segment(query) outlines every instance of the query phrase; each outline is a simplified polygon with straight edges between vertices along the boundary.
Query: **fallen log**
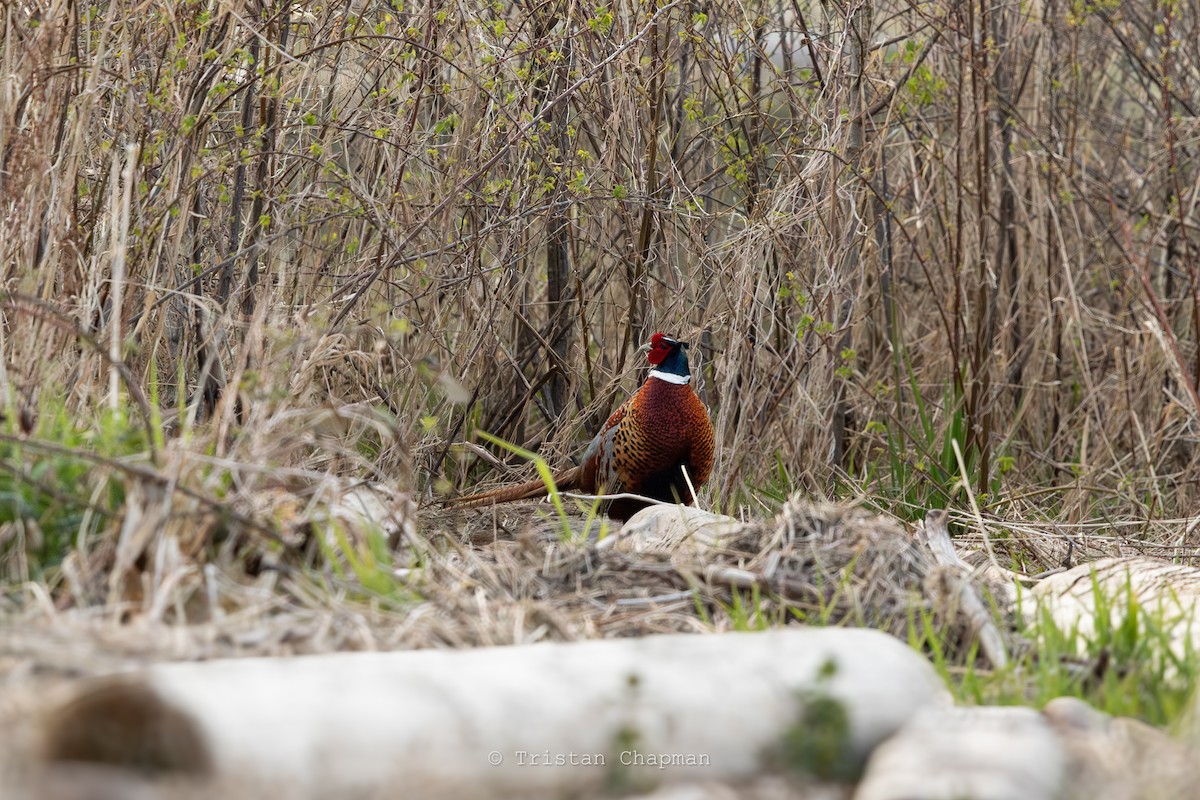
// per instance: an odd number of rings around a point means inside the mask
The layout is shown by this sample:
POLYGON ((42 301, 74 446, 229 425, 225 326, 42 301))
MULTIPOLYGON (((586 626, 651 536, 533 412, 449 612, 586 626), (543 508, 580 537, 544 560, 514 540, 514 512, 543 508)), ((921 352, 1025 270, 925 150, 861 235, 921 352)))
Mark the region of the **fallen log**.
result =
POLYGON ((866 775, 854 794, 855 800, 957 800, 962 797, 992 800, 1053 800, 1061 796, 1066 772, 1066 760, 1063 745, 1050 724, 1035 710, 1021 707, 932 708, 918 716, 872 755, 866 775))
POLYGON ((666 636, 477 649, 338 654, 284 659, 252 659, 166 664, 85 684, 75 697, 48 715, 42 752, 46 763, 88 762, 214 777, 220 782, 274 787, 281 796, 334 797, 400 791, 406 796, 458 798, 564 796, 597 789, 650 787, 678 781, 744 779, 780 764, 820 774, 825 765, 803 762, 805 752, 855 766, 918 710, 949 701, 942 682, 924 659, 892 636, 863 629, 812 629, 795 626, 769 632, 666 636))

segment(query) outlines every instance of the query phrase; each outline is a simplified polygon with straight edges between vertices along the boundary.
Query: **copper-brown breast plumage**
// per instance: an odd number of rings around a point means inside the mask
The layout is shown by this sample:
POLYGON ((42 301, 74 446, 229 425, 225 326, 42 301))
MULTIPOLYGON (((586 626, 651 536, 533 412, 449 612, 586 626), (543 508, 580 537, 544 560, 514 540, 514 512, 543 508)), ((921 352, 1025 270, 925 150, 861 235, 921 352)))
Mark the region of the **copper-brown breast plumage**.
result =
MULTIPOLYGON (((589 447, 581 467, 581 485, 586 491, 626 492, 668 501, 694 502, 680 468, 686 469, 691 482, 697 489, 707 481, 713 463, 714 435, 706 410, 690 386, 673 384, 651 377, 632 398, 614 414, 589 447)), ((607 512, 615 518, 627 518, 646 504, 630 500, 615 500, 607 512)))

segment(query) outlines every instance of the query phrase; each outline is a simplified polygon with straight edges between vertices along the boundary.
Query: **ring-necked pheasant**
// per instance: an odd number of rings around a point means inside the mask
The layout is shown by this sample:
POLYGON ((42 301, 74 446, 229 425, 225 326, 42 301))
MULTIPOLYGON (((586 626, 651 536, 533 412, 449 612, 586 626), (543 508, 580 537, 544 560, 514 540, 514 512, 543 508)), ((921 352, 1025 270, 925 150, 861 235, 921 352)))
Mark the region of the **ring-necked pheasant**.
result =
MULTIPOLYGON (((690 385, 691 376, 685 349, 689 345, 656 332, 648 346, 647 359, 653 368, 641 388, 612 414, 585 451, 580 464, 553 476, 559 491, 578 491, 590 494, 635 494, 659 500, 689 504, 695 500, 682 473, 684 468, 697 491, 707 481, 714 461, 714 433, 705 408, 690 385)), ((447 505, 466 508, 547 496, 546 485, 539 479, 518 485, 453 499, 447 505)), ((628 498, 613 499, 605 512, 615 519, 626 520, 648 503, 628 498)))

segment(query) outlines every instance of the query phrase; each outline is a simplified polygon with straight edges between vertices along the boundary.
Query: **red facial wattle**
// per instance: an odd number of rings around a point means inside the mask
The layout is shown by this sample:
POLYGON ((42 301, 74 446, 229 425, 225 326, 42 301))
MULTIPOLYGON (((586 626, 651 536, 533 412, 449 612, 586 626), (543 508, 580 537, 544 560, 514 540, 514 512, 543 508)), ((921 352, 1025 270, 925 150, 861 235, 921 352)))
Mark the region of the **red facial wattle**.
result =
POLYGON ((672 348, 668 341, 666 336, 662 333, 654 333, 651 338, 650 348, 647 354, 647 359, 652 366, 656 366, 660 365, 670 352, 672 348))

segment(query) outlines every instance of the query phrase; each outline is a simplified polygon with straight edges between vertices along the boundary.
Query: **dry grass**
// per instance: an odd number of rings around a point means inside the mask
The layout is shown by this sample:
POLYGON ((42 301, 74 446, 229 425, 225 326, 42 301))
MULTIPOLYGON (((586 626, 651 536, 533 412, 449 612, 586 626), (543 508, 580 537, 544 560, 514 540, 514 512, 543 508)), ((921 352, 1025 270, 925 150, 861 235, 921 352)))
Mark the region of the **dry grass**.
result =
MULTIPOLYGON (((405 571, 394 591, 365 597, 356 581, 340 582, 331 570, 299 569, 285 559, 253 580, 220 578, 202 599, 199 576, 142 572, 146 594, 141 610, 160 595, 175 599, 177 608, 135 614, 132 600, 96 608, 57 610, 41 591, 18 618, 10 618, 0 652, 0 728, 14 732, 0 762, 0 788, 22 778, 24 760, 38 747, 34 722, 69 681, 85 676, 107 674, 162 660, 295 654, 350 649, 389 649, 440 646, 465 647, 686 631, 755 630, 795 620, 883 627, 904 636, 913 614, 932 613, 920 591, 929 564, 905 529, 874 515, 833 506, 812 506, 796 500, 771 521, 742 523, 728 532, 716 549, 677 548, 670 552, 641 547, 636 539, 563 540, 556 521, 529 522, 545 510, 519 507, 496 518, 474 512, 446 515, 438 532, 399 542, 396 552, 411 555, 419 547, 421 570, 405 571)), ((352 539, 362 532, 346 522, 352 539)))
POLYGON ((657 328, 691 338, 699 388, 718 430, 718 460, 703 503, 750 519, 771 520, 789 495, 853 498, 907 520, 947 505, 962 536, 1030 575, 1118 551, 1194 557, 1200 309, 1195 223, 1200 67, 1194 48, 1200 17, 1187 4, 913 3, 507 4, 357 1, 325 5, 231 1, 85 4, 57 1, 0 6, 0 611, 22 635, 3 656, 8 674, 106 669, 107 660, 524 641, 780 623, 790 615, 900 628, 921 571, 907 568, 907 539, 856 540, 854 517, 787 506, 808 534, 841 533, 881 561, 845 560, 846 541, 798 541, 775 522, 756 523, 713 563, 754 572, 770 560, 781 579, 759 586, 770 619, 745 618, 728 586, 699 579, 709 567, 570 544, 524 509, 464 517, 436 511, 436 497, 532 474, 505 455, 462 446, 482 429, 564 464, 640 378, 635 347, 657 328), (383 534, 339 519, 337 505, 367 480, 383 487, 383 534))
MULTIPOLYGON (((33 584, 23 621, 15 624, 3 652, 11 664, 41 674, 77 674, 147 659, 286 654, 344 649, 388 649, 434 646, 478 646, 671 632, 762 628, 798 619, 829 624, 861 624, 906 633, 910 614, 924 607, 921 586, 929 563, 907 531, 884 518, 834 505, 814 506, 796 500, 770 521, 741 523, 714 549, 640 547, 635 540, 562 539, 558 523, 545 518, 545 508, 523 503, 499 513, 445 512, 440 529, 399 543, 394 562, 420 564, 420 569, 390 567, 391 582, 373 592, 327 563, 305 568, 301 546, 252 578, 227 563, 224 570, 188 571, 156 551, 139 587, 125 586, 128 595, 96 609, 55 608, 49 595, 33 584), (103 654, 97 668, 86 665, 92 644, 103 654)), ((346 523, 350 541, 358 542, 368 522, 346 523)), ((352 560, 358 544, 351 544, 341 561, 352 560)))
POLYGON ((829 493, 848 483, 903 507, 947 503, 959 471, 943 445, 959 442, 966 479, 990 512, 1070 521, 1186 516, 1195 506, 1195 288, 1191 237, 1194 56, 1178 45, 1198 21, 1182 9, 1160 31, 1140 6, 1080 13, 1050 6, 940 4, 851 6, 714 5, 701 13, 678 6, 389 6, 375 2, 312 8, 154 3, 131 11, 12 5, 4 10, 3 197, 7 403, 34 416, 45 396, 61 396, 84 424, 94 408, 130 402, 147 414, 149 392, 199 448, 239 463, 380 475, 423 493, 473 486, 492 469, 450 446, 479 428, 562 460, 637 381, 632 347, 658 327, 698 339, 702 394, 713 409, 722 446, 710 498, 728 508, 750 500, 749 487, 785 480, 829 493))

